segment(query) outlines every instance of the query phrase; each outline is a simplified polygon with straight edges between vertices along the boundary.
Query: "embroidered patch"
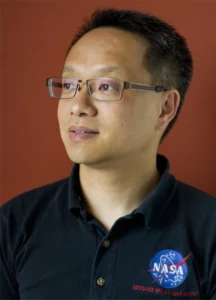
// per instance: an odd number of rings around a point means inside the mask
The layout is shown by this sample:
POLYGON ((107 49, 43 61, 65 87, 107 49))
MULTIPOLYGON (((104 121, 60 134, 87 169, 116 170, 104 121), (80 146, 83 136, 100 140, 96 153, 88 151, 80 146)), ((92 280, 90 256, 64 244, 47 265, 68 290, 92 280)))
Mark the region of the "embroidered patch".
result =
POLYGON ((154 279, 153 283, 155 282, 159 284, 161 286, 167 289, 171 289, 176 287, 182 284, 185 280, 187 276, 188 272, 187 268, 186 261, 190 256, 192 254, 190 254, 184 258, 182 256, 180 253, 174 250, 167 249, 159 252, 154 256, 150 263, 150 269, 149 271, 153 279, 154 279))

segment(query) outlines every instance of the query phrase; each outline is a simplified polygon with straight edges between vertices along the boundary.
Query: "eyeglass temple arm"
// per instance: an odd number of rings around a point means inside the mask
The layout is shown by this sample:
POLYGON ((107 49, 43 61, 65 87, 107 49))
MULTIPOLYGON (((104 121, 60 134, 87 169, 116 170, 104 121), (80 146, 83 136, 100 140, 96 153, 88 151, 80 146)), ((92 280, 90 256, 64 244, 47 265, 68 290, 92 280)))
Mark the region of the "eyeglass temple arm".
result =
MULTIPOLYGON (((62 88, 62 84, 58 82, 52 81, 52 86, 62 88)), ((48 86, 48 83, 49 79, 50 78, 46 79, 46 86, 48 86)))
POLYGON ((158 92, 167 91, 167 89, 159 86, 156 86, 144 85, 133 83, 125 82, 124 88, 126 89, 141 90, 148 90, 158 92))

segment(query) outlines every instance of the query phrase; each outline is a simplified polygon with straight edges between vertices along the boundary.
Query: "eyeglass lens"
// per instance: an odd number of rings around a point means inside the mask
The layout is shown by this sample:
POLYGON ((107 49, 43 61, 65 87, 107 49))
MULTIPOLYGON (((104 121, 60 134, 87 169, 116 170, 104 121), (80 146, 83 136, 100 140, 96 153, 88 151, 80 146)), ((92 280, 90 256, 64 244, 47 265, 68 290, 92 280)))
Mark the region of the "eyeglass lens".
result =
MULTIPOLYGON (((115 79, 99 78, 101 79, 96 79, 88 80, 87 82, 89 94, 95 99, 98 100, 119 100, 121 96, 122 88, 122 83, 123 82, 114 80, 115 79)), ((76 92, 77 86, 79 84, 78 80, 69 78, 54 78, 52 79, 52 83, 50 86, 53 97, 58 98, 66 99, 67 98, 73 98, 76 92)))

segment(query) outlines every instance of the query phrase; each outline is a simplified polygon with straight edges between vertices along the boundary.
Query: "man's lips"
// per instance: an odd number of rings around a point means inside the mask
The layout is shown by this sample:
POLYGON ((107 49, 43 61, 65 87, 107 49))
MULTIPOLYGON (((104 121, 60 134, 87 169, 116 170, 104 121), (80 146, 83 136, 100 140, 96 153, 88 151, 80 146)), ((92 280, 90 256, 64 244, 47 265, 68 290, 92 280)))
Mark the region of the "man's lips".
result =
POLYGON ((77 126, 73 125, 68 128, 69 139, 74 143, 80 142, 88 140, 90 140, 95 137, 96 137, 98 133, 99 135, 99 131, 95 130, 95 129, 83 126, 77 126))
POLYGON ((73 125, 69 127, 68 130, 69 133, 74 132, 72 133, 83 134, 99 134, 99 131, 98 131, 94 129, 83 126, 77 126, 73 125))

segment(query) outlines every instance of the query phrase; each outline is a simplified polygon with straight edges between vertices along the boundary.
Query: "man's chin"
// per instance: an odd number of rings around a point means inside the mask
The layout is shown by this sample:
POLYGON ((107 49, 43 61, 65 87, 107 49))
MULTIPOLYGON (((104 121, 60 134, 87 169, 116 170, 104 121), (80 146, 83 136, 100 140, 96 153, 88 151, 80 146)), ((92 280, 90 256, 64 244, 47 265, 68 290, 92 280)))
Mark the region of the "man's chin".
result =
POLYGON ((94 155, 94 157, 90 155, 85 157, 84 156, 80 157, 82 156, 69 155, 70 160, 74 163, 97 169, 105 168, 109 166, 111 162, 110 161, 107 157, 101 157, 97 156, 96 158, 94 155))
POLYGON ((87 165, 91 166, 89 165, 92 165, 97 164, 101 162, 103 161, 97 157, 97 158, 92 156, 92 155, 88 154, 90 155, 76 155, 69 153, 68 154, 68 155, 70 159, 73 163, 87 165))

